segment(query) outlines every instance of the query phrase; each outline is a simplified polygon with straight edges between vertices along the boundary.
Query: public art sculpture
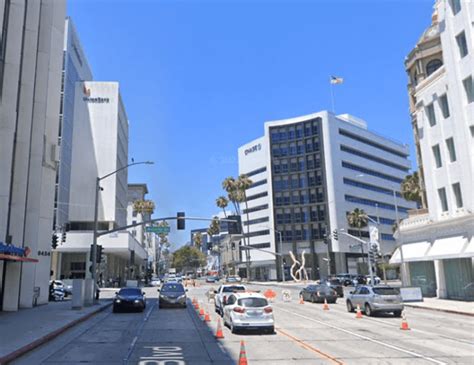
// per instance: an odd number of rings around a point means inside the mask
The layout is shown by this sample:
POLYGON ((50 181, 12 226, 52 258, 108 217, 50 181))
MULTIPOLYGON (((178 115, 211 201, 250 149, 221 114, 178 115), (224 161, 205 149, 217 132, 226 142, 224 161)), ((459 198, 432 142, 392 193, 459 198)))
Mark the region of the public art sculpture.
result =
POLYGON ((308 275, 305 266, 305 250, 303 250, 301 256, 301 263, 298 261, 292 251, 289 251, 290 256, 293 262, 290 269, 290 274, 293 279, 297 282, 299 282, 304 279, 304 281, 308 281, 308 275))

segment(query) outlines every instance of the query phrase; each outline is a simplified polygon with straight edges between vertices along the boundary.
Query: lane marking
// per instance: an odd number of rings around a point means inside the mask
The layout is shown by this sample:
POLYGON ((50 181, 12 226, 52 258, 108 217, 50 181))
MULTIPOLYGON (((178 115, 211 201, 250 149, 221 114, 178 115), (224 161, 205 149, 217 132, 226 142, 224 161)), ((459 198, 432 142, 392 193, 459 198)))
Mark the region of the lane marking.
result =
POLYGON ((276 331, 281 334, 287 337, 301 345, 305 349, 313 352, 319 354, 322 358, 327 359, 335 363, 340 365, 344 365, 344 363, 338 360, 330 355, 323 352, 314 347, 295 337, 287 333, 280 328, 277 328, 276 331))
POLYGON ((374 339, 370 337, 359 334, 330 324, 325 322, 314 319, 303 315, 280 308, 276 309, 295 315, 310 321, 318 323, 323 325, 340 331, 354 336, 383 346, 403 353, 411 355, 415 357, 424 359, 431 362, 441 365, 447 365, 447 363, 439 361, 430 357, 408 350, 402 348, 397 346, 393 345, 374 339))
POLYGON ((155 300, 150 308, 146 314, 143 320, 140 324, 136 332, 136 334, 131 343, 129 347, 128 351, 126 355, 123 359, 123 364, 127 364, 133 351, 134 351, 136 344, 137 341, 142 331, 145 324, 148 320, 155 306, 156 306, 157 300, 155 300))

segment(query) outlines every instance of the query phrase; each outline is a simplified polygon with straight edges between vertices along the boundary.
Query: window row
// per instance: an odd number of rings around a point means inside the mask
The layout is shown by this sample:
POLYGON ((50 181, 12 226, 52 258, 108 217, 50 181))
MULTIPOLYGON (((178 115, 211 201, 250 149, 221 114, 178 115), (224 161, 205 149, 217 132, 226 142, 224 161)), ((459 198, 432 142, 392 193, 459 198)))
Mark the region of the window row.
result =
POLYGON ((320 154, 314 154, 304 157, 296 158, 289 161, 287 159, 281 160, 275 160, 273 164, 273 172, 276 174, 283 174, 291 172, 303 172, 309 170, 317 169, 321 167, 321 158, 320 154))
POLYGON ((262 167, 262 168, 257 169, 249 172, 243 175, 247 175, 245 176, 250 177, 261 173, 266 171, 267 170, 266 167, 262 167))
POLYGON ((391 167, 402 171, 407 172, 409 171, 409 168, 386 160, 369 154, 350 147, 349 146, 341 145, 339 150, 349 153, 366 159, 372 161, 391 167))
MULTIPOLYGON (((450 162, 455 162, 457 159, 455 146, 453 138, 452 137, 445 140, 446 145, 446 149, 447 149, 450 162)), ((432 146, 432 150, 434 158, 436 168, 440 168, 443 166, 443 162, 441 153, 441 149, 439 144, 435 144, 437 145, 432 146)))
POLYGON ((265 205, 262 205, 246 209, 245 209, 241 212, 244 214, 255 212, 262 210, 268 209, 268 204, 263 204, 265 205))
POLYGON ((397 207, 394 206, 396 205, 376 201, 374 200, 363 198, 357 197, 350 195, 345 195, 345 200, 349 202, 356 203, 369 206, 377 207, 381 209, 391 210, 394 211, 398 208, 398 211, 406 213, 407 212, 409 208, 397 205, 397 207))
MULTIPOLYGON (((344 184, 353 186, 367 190, 376 192, 388 195, 393 196, 393 190, 373 185, 346 178, 343 179, 344 184)), ((402 197, 400 192, 395 192, 396 196, 398 197, 402 197)))
POLYGON ((244 225, 252 225, 260 223, 268 222, 269 221, 269 217, 261 217, 263 218, 253 219, 248 221, 244 221, 244 225))
POLYGON ((324 224, 320 224, 316 225, 313 224, 312 226, 298 226, 291 229, 282 229, 280 230, 282 238, 282 241, 287 242, 301 241, 316 240, 323 240, 326 234, 326 229, 324 224))
MULTIPOLYGON (((443 94, 442 96, 438 97, 438 100, 437 100, 439 108, 444 119, 448 118, 450 116, 450 112, 447 94, 443 94)), ((426 115, 429 123, 431 127, 435 126, 437 123, 437 114, 435 108, 435 102, 428 104, 425 108, 426 115)))
POLYGON ((248 196, 247 199, 247 201, 249 201, 264 197, 268 196, 268 192, 266 191, 264 192, 248 196))
POLYGON ((320 171, 310 172, 306 175, 307 174, 300 174, 297 176, 291 176, 291 178, 286 177, 280 178, 276 178, 273 185, 276 192, 281 191, 293 189, 300 189, 322 185, 322 175, 320 171))
POLYGON ((254 237, 268 235, 270 234, 270 230, 261 230, 259 231, 251 232, 247 234, 248 233, 244 233, 244 236, 247 237, 251 238, 254 237))
MULTIPOLYGON (((451 185, 454 197, 456 208, 462 208, 463 206, 463 201, 461 188, 460 183, 456 183, 451 185)), ((445 212, 449 210, 449 207, 447 197, 446 188, 442 188, 438 189, 438 195, 440 203, 441 211, 445 212)))
POLYGON ((402 152, 382 144, 374 141, 370 139, 344 129, 339 129, 339 134, 357 141, 366 144, 384 151, 395 155, 403 158, 407 158, 408 154, 402 152))
POLYGON ((318 135, 319 131, 319 123, 322 119, 318 118, 313 121, 309 121, 304 123, 299 123, 295 125, 288 126, 282 127, 275 127, 271 128, 271 138, 272 142, 279 142, 317 135, 318 135))
POLYGON ((292 210, 288 209, 284 211, 278 210, 275 215, 276 223, 279 224, 304 223, 320 221, 324 221, 326 217, 326 211, 324 205, 317 205, 319 206, 308 208, 296 208, 292 210))
POLYGON ((292 156, 301 155, 307 153, 318 152, 320 149, 320 143, 318 139, 314 138, 315 139, 308 139, 304 144, 303 142, 293 143, 289 145, 277 145, 272 147, 272 153, 273 157, 277 157, 292 156))
POLYGON ((290 196, 289 192, 283 194, 278 192, 275 197, 275 206, 295 205, 299 205, 316 203, 320 203, 324 201, 324 196, 322 187, 317 189, 311 189, 309 194, 305 191, 293 191, 290 196))
POLYGON ((382 173, 378 171, 373 170, 344 161, 342 161, 342 167, 350 169, 356 171, 361 172, 365 174, 377 177, 383 179, 401 184, 403 180, 397 177, 390 175, 382 173))
MULTIPOLYGON (((359 236, 368 239, 370 235, 369 236, 369 232, 364 230, 359 232, 358 230, 354 229, 348 229, 348 233, 354 236, 359 237, 359 236)), ((381 233, 380 235, 380 239, 384 241, 395 241, 395 238, 390 234, 381 233)), ((365 253, 366 251, 366 246, 364 249, 365 253)))
POLYGON ((265 179, 258 181, 254 182, 250 185, 249 189, 252 188, 263 185, 267 183, 267 179, 265 179))

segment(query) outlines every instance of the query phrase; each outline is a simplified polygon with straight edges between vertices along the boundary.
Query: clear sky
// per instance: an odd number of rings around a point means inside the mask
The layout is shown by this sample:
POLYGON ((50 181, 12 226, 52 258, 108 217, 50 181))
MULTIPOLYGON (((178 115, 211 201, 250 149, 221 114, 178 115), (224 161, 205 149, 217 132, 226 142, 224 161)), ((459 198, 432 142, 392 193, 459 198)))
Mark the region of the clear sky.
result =
MULTIPOLYGON (((408 110, 407 80, 404 68, 404 59, 430 22, 434 0, 299 0, 211 1, 189 0, 174 1, 146 0, 68 0, 68 12, 75 24, 97 81, 119 81, 130 124, 129 156, 137 161, 154 160, 156 165, 131 167, 128 181, 148 183, 150 197, 157 205, 155 216, 175 215, 177 211, 185 211, 187 216, 210 216, 216 213, 215 198, 222 194, 221 182, 225 177, 238 174, 237 147, 262 135, 264 121, 294 117, 331 108, 329 75, 343 76, 345 83, 334 88, 336 113, 349 113, 367 120, 370 129, 410 145, 414 166, 413 141, 408 110)), ((178 246, 190 239, 188 231, 172 234, 171 239, 178 246)), ((187 222, 187 228, 198 228, 203 224, 187 222)))

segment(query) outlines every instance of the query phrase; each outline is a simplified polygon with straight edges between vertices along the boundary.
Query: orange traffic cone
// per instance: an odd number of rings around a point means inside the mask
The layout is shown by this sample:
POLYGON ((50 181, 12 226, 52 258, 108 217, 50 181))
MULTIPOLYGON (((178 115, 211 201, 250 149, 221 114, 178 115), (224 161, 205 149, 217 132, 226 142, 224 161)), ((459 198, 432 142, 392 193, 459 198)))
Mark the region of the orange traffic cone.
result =
POLYGON ((202 317, 204 316, 204 309, 201 307, 199 311, 199 316, 202 317))
POLYGON ((245 345, 244 341, 242 340, 240 344, 241 344, 240 349, 239 360, 238 365, 248 365, 246 354, 245 345))
POLYGON ((303 296, 301 294, 300 297, 299 304, 304 304, 303 296))
POLYGON ((195 309, 198 310, 199 310, 199 304, 196 300, 196 303, 194 305, 195 309))
POLYGON ((361 309, 359 303, 357 306, 356 314, 356 318, 359 318, 357 319, 363 318, 362 315, 361 309))
POLYGON ((204 322, 210 322, 210 316, 208 312, 207 311, 204 318, 204 322))
POLYGON ((407 322, 405 313, 403 310, 402 315, 402 322, 400 328, 402 330, 410 330, 409 325, 408 327, 408 322, 407 322))
POLYGON ((220 318, 218 318, 218 322, 217 329, 215 337, 216 339, 220 339, 224 338, 224 337, 222 329, 221 322, 220 318))
POLYGON ((327 304, 327 300, 326 298, 324 299, 323 310, 328 310, 330 309, 328 303, 327 304))

